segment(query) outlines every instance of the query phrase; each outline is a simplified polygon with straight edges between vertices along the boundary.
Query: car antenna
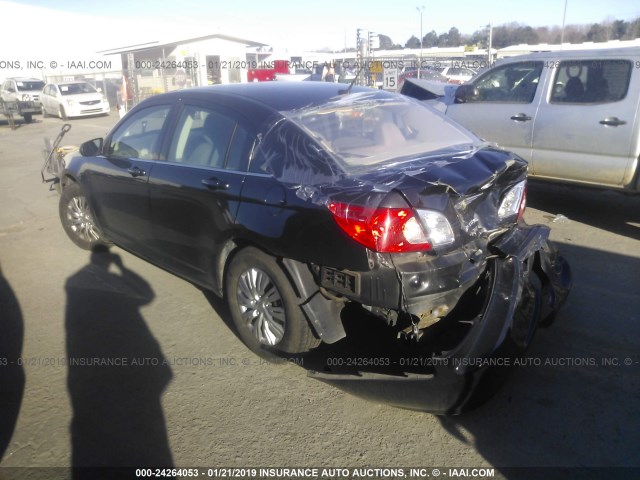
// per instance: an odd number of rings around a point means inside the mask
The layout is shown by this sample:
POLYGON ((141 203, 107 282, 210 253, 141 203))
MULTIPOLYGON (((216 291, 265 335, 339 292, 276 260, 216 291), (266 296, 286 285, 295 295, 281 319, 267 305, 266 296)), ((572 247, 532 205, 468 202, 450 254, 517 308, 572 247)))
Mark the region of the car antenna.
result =
POLYGON ((360 66, 354 78, 349 85, 348 89, 339 90, 338 94, 341 95, 350 94, 353 87, 361 72, 364 67, 364 61, 360 66))

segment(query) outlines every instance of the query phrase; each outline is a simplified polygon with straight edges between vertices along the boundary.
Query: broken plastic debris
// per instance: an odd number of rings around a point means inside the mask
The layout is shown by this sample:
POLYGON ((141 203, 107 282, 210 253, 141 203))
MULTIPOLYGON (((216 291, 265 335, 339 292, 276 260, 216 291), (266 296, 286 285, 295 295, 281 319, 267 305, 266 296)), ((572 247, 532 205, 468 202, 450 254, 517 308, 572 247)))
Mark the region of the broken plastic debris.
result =
POLYGON ((561 214, 556 214, 556 215, 552 221, 554 223, 568 223, 569 221, 569 219, 565 216, 561 214))

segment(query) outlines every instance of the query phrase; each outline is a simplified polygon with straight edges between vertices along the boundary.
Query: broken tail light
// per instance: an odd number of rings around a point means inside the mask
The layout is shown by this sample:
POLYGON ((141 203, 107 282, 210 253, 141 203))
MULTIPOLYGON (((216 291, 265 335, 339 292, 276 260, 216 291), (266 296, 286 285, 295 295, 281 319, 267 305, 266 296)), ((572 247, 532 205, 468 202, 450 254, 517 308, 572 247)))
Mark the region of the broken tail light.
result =
POLYGON ((411 208, 372 208, 338 202, 331 202, 328 207, 331 212, 336 223, 353 239, 372 250, 385 253, 394 252, 405 252, 429 250, 435 245, 450 243, 454 240, 452 231, 449 223, 443 215, 437 212, 422 210, 418 211, 419 219, 411 208))

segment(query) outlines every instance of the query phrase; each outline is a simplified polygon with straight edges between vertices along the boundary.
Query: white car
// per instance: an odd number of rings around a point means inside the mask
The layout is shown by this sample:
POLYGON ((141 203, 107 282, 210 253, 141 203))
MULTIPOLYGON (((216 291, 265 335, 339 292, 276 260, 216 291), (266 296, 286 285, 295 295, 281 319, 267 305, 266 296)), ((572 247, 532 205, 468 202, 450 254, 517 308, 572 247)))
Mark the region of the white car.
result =
POLYGON ((53 115, 65 120, 69 117, 77 117, 89 115, 109 114, 110 108, 108 101, 102 93, 87 82, 81 81, 73 81, 75 82, 52 83, 46 84, 40 97, 43 116, 53 115))
POLYGON ((456 83, 460 84, 465 83, 473 78, 477 74, 474 70, 463 67, 447 66, 437 70, 448 79, 450 83, 456 83))

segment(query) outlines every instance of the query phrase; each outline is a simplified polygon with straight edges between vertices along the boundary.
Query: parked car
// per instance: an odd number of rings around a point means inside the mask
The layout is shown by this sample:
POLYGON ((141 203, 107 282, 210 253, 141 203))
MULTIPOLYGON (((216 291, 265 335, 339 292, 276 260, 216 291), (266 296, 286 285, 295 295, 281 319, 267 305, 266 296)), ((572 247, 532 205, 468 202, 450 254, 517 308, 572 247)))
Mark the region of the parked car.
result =
POLYGON ((482 137, 518 154, 529 162, 529 174, 536 178, 640 192, 640 68, 640 47, 627 48, 583 50, 539 53, 505 59, 467 84, 459 87, 451 97, 443 97, 439 107, 450 117, 482 137))
MULTIPOLYGON (((346 336, 340 313, 345 304, 359 305, 387 324, 389 338, 424 339, 436 358, 450 360, 448 372, 459 380, 455 387, 468 391, 469 377, 481 376, 484 369, 453 360, 482 358, 527 347, 539 323, 550 319, 567 294, 570 280, 568 266, 549 241, 547 226, 527 226, 522 219, 526 198, 526 162, 511 153, 492 148, 461 127, 416 100, 383 91, 323 82, 270 82, 206 87, 154 96, 131 110, 105 138, 83 143, 78 154, 66 158, 59 212, 64 230, 78 246, 88 249, 109 241, 226 299, 240 338, 257 354, 308 352, 322 342, 335 343, 346 336)), ((454 388, 452 381, 440 388, 454 388)))
POLYGON ((102 114, 108 115, 110 111, 109 103, 103 93, 90 84, 84 81, 76 81, 72 82, 50 83, 45 86, 40 99, 43 116, 54 115, 64 120, 70 117, 77 117, 102 114))
POLYGON ((39 99, 45 83, 41 80, 33 78, 28 78, 17 77, 13 78, 7 78, 2 84, 0 92, 1 97, 4 102, 17 108, 18 114, 23 117, 26 123, 31 123, 33 119, 33 114, 41 114, 41 109, 39 99))
POLYGON ((473 70, 465 67, 451 66, 445 66, 437 69, 438 72, 448 79, 449 83, 453 83, 462 84, 472 79, 477 73, 473 70))

